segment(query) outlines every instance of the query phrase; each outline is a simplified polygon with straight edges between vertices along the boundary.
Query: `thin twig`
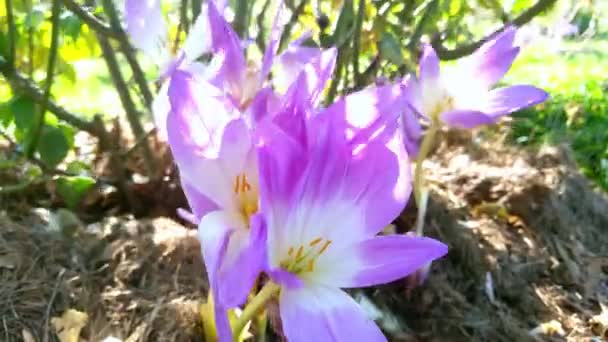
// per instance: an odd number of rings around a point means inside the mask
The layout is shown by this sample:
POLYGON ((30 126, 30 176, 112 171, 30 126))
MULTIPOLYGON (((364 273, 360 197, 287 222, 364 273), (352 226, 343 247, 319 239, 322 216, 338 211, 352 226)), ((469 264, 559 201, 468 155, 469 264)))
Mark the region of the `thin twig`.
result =
POLYGON ((262 8, 259 14, 258 14, 256 22, 258 27, 258 33, 256 39, 256 44, 260 51, 265 51, 266 47, 265 34, 265 27, 264 22, 266 15, 267 10, 270 6, 271 0, 266 0, 264 3, 262 8))
POLYGON ((279 42, 279 52, 284 48, 291 36, 291 32, 294 26, 297 22, 299 17, 304 11, 307 0, 301 0, 298 5, 292 13, 290 20, 286 24, 281 35, 279 42))
POLYGON ((109 25, 101 20, 88 11, 84 6, 80 5, 73 0, 63 0, 64 5, 71 11, 75 14, 85 23, 93 30, 106 36, 111 38, 118 39, 120 34, 116 31, 112 29, 109 25))
MULTIPOLYGON (((98 34, 97 36, 100 47, 108 68, 111 78, 117 91, 127 117, 130 126, 136 139, 140 139, 145 133, 134 103, 130 95, 129 90, 120 70, 119 65, 113 50, 108 40, 102 35, 98 34)), ((148 144, 142 144, 142 151, 147 170, 147 176, 153 177, 154 167, 153 157, 148 144)))
MULTIPOLYGON (((44 100, 44 92, 34 81, 11 69, 6 65, 0 64, 0 72, 10 83, 13 93, 22 93, 35 102, 40 103, 44 100)), ((59 119, 66 122, 79 129, 87 132, 94 136, 99 137, 97 126, 92 122, 81 119, 84 115, 75 114, 60 106, 53 101, 49 99, 47 103, 47 109, 55 115, 59 119)))
POLYGON ((416 26, 412 35, 411 36, 407 47, 411 54, 414 55, 417 46, 426 26, 432 15, 437 9, 439 4, 439 0, 431 0, 427 5, 424 12, 421 17, 416 26))
POLYGON ((254 1, 246 0, 237 0, 236 4, 234 21, 233 22, 234 29, 238 36, 242 38, 242 39, 246 38, 249 20, 249 9, 250 5, 254 1))
POLYGON ((41 102, 32 133, 32 141, 26 146, 25 151, 26 156, 32 156, 37 147, 44 123, 45 119, 45 115, 50 97, 52 85, 53 83, 58 52, 60 24, 59 24, 61 5, 59 0, 52 0, 52 12, 51 21, 52 25, 50 50, 47 64, 45 89, 42 101, 41 102))
POLYGON ((192 0, 191 3, 192 18, 193 18, 192 22, 195 22, 196 18, 197 19, 201 12, 202 6, 202 1, 200 0, 192 0))
POLYGON ((10 68, 14 69, 16 57, 16 48, 15 50, 16 42, 16 28, 14 20, 13 11, 12 0, 5 0, 6 12, 7 21, 8 29, 8 45, 9 49, 8 54, 8 60, 10 68))
POLYGON ((125 56, 130 67, 133 73, 133 77, 139 88, 144 100, 146 107, 150 110, 153 100, 153 96, 149 88, 147 80, 143 71, 136 58, 134 49, 130 43, 126 33, 123 29, 116 9, 113 0, 102 0, 102 4, 105 12, 109 19, 111 29, 117 33, 116 39, 118 40, 122 52, 125 56))
POLYGON ((355 89, 360 85, 361 77, 359 67, 360 50, 362 25, 365 14, 365 0, 359 0, 358 5, 358 10, 356 19, 355 24, 353 38, 353 54, 352 52, 354 77, 355 89))
MULTIPOLYGON (((34 29, 33 25, 29 25, 27 32, 28 50, 28 74, 31 78, 32 77, 34 70, 34 43, 33 41, 34 29)), ((31 13, 32 9, 32 4, 31 0, 30 0, 25 1, 25 2, 27 9, 27 11, 31 13)))
POLYGON ((62 268, 59 273, 50 299, 46 309, 45 317, 44 334, 43 340, 44 342, 48 342, 49 338, 49 320, 51 312, 52 306, 58 291, 59 285, 65 273, 65 269, 63 268, 62 268))
POLYGON ((450 60, 457 59, 461 57, 469 55, 498 34, 503 31, 510 25, 521 26, 526 24, 538 15, 556 3, 558 0, 540 0, 512 21, 491 34, 475 42, 459 46, 453 49, 444 48, 441 37, 438 35, 433 38, 431 43, 439 58, 443 60, 450 60))
POLYGON ((133 146, 132 146, 126 151, 122 154, 122 157, 127 157, 130 155, 144 143, 146 143, 148 138, 154 134, 157 130, 156 126, 155 128, 150 129, 147 133, 138 139, 133 146))
MULTIPOLYGON (((180 15, 180 23, 182 27, 182 30, 187 34, 189 31, 188 10, 188 0, 181 0, 180 9, 179 7, 180 15)), ((191 21, 194 22, 194 20, 191 21)))

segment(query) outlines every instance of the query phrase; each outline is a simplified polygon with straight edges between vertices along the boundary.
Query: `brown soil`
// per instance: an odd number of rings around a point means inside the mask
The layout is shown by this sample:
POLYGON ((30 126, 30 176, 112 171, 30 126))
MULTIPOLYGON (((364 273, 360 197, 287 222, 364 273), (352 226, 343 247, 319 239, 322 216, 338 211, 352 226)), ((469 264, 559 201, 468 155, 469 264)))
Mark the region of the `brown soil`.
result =
MULTIPOLYGON (((490 137, 470 136, 459 133, 450 134, 445 145, 437 150, 436 157, 424 165, 433 188, 426 223, 426 233, 444 241, 451 247, 448 256, 433 264, 429 278, 423 286, 412 288, 404 281, 352 292, 394 341, 588 341, 605 329, 601 324, 602 305, 608 305, 608 197, 597 192, 575 169, 566 149, 550 148, 526 152, 495 143, 497 134, 490 137)), ((195 231, 167 218, 137 220, 127 216, 107 218, 98 223, 83 225, 62 210, 49 215, 43 209, 16 220, 13 214, 0 213, 0 341, 19 341, 32 337, 36 341, 58 340, 50 321, 70 308, 86 313, 90 316, 81 334, 82 340, 99 341, 111 336, 127 341, 202 341, 203 335, 197 307, 205 301, 207 285, 195 231)), ((395 224, 403 233, 413 226, 417 208, 411 203, 395 224)))

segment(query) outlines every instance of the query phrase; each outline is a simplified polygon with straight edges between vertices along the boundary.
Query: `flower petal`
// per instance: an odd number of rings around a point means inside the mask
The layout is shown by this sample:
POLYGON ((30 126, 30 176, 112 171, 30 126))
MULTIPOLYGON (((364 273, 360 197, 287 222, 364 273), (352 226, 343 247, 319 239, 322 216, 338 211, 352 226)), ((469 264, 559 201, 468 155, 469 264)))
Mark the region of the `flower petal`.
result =
POLYGON ((431 45, 424 44, 421 58, 419 64, 419 77, 422 82, 428 79, 438 79, 440 72, 440 65, 438 56, 434 50, 431 45))
POLYGON ((391 282, 404 277, 423 267, 432 261, 444 256, 449 248, 444 244, 434 239, 414 237, 402 235, 376 237, 363 241, 340 252, 333 253, 333 260, 324 260, 324 270, 320 270, 315 277, 315 281, 340 287, 350 288, 371 286, 391 282), (355 260, 345 264, 344 260, 355 260))
POLYGON ((172 104, 172 112, 168 119, 168 138, 174 158, 180 169, 181 176, 199 192, 215 202, 220 207, 226 209, 232 208, 236 210, 240 204, 233 191, 237 177, 245 176, 252 190, 257 190, 257 171, 253 149, 251 132, 243 118, 234 118, 235 114, 226 111, 224 105, 212 96, 206 96, 206 89, 193 89, 202 82, 189 79, 190 75, 177 70, 172 78, 169 93, 169 97, 172 104), (205 108, 203 104, 213 109, 213 113, 200 113, 199 108, 205 108))
POLYGON ((481 110, 495 118, 544 102, 549 97, 548 93, 541 89, 533 86, 525 85, 517 85, 503 88, 495 89, 489 92, 488 97, 480 109, 481 110))
POLYGON ((409 166, 400 135, 396 135, 388 142, 374 140, 365 144, 353 146, 332 122, 325 120, 321 114, 310 124, 308 135, 309 146, 300 147, 297 140, 286 134, 277 134, 259 150, 261 208, 269 223, 269 243, 279 248, 269 250, 271 265, 278 268, 280 255, 285 255, 290 246, 306 243, 320 237, 333 241, 332 246, 360 241, 375 234, 389 223, 400 213, 410 194, 409 166))
POLYGON ((407 100, 405 96, 404 89, 401 84, 392 85, 377 87, 371 87, 348 95, 337 101, 318 115, 321 117, 326 116, 335 122, 337 131, 346 133, 347 137, 352 145, 364 143, 370 139, 382 139, 381 136, 390 138, 398 126, 400 114, 403 112, 407 105, 407 100))
POLYGON ((340 289, 322 287, 304 288, 295 290, 283 289, 280 296, 279 305, 284 334, 290 342, 305 342, 313 340, 324 341, 387 341, 381 331, 372 320, 368 318, 356 302, 340 289))
POLYGON ((228 82, 231 87, 238 88, 241 84, 245 76, 246 68, 246 61, 244 56, 241 42, 237 34, 219 11, 214 1, 208 1, 208 8, 209 24, 212 40, 212 48, 215 53, 221 52, 225 55, 221 71, 224 80, 228 82))
POLYGON ((218 288, 218 294, 217 301, 229 308, 238 306, 244 303, 254 284, 257 277, 260 273, 266 260, 266 226, 260 215, 253 215, 251 222, 251 226, 250 230, 244 229, 236 230, 231 234, 224 259, 217 274, 218 288))
POLYGON ((224 211, 213 211, 204 216, 200 222, 198 228, 198 235, 201 246, 202 253, 210 285, 213 289, 217 284, 217 273, 222 263, 223 258, 225 257, 231 231, 240 225, 240 222, 228 212, 224 211))
POLYGON ((299 47, 286 52, 281 56, 283 69, 282 74, 288 73, 292 76, 281 75, 281 70, 279 70, 279 83, 287 83, 291 84, 290 88, 286 91, 288 97, 295 92, 306 94, 306 99, 309 100, 312 107, 316 107, 329 79, 333 73, 335 66, 337 55, 337 49, 331 48, 321 51, 315 48, 316 54, 311 48, 299 47), (291 77, 298 76, 293 83, 291 77))
POLYGON ((482 125, 486 125, 491 124, 495 122, 495 118, 489 115, 479 111, 469 110, 455 110, 451 111, 445 112, 440 115, 440 119, 448 126, 457 128, 468 129, 476 127, 482 125))
POLYGON ((136 0, 126 0, 125 5, 125 16, 127 31, 134 46, 142 51, 149 57, 158 60, 160 56, 165 55, 167 36, 168 35, 166 25, 162 15, 160 4, 160 0, 150 0, 146 1, 136 0))
POLYGON ((167 139, 167 117, 169 113, 170 109, 170 104, 168 94, 169 82, 165 81, 162 85, 154 99, 152 103, 152 113, 154 118, 154 122, 156 126, 158 136, 161 140, 166 141, 167 139))
POLYGON ((265 259, 266 228, 261 218, 252 218, 251 230, 246 229, 245 224, 235 212, 223 210, 211 212, 204 216, 199 225, 199 237, 210 283, 214 291, 214 297, 217 304, 225 308, 235 307, 242 304, 246 299, 258 275, 262 270, 265 259))
POLYGON ((198 225, 203 216, 205 216, 207 213, 218 209, 217 204, 198 191, 197 192, 196 187, 189 184, 184 180, 182 178, 182 188, 184 192, 191 209, 193 217, 195 221, 194 223, 198 225))
POLYGON ((194 22, 183 45, 182 50, 185 54, 187 62, 193 62, 198 58, 205 53, 210 52, 211 49, 212 39, 210 32, 210 26, 208 12, 208 6, 202 6, 201 12, 194 22))
POLYGON ((475 77, 479 77, 479 82, 482 82, 483 86, 488 89, 501 80, 508 71, 519 53, 520 49, 516 47, 499 54, 492 55, 492 58, 486 55, 484 61, 477 66, 476 75, 475 77))
POLYGON ((262 60, 262 65, 260 71, 260 82, 259 86, 261 87, 266 79, 271 69, 276 54, 279 48, 279 42, 281 34, 283 30, 283 21, 281 20, 281 16, 283 12, 283 1, 280 1, 277 10, 271 30, 270 35, 270 41, 265 50, 262 60))

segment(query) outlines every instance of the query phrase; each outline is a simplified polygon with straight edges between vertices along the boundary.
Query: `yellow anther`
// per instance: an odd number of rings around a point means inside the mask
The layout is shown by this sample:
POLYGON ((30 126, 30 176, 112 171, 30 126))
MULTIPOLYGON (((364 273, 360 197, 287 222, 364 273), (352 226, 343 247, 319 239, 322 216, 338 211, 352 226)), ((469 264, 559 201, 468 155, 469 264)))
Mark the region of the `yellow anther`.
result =
POLYGON ((250 191, 252 189, 250 184, 248 183, 246 174, 243 173, 236 176, 235 179, 234 193, 236 194, 243 193, 250 191))
POLYGON ((309 246, 312 247, 314 246, 323 240, 320 236, 319 238, 317 238, 313 240, 309 243, 309 246))
POLYGON ((296 261, 298 261, 302 256, 304 249, 305 248, 301 245, 298 249, 295 257, 296 261))
POLYGON ((292 245, 289 249, 288 254, 288 256, 292 257, 290 256, 292 256, 294 251, 294 247, 292 245))
POLYGON ((322 254, 329 246, 332 242, 331 240, 327 240, 321 248, 318 253, 318 255, 322 254))
POLYGON ((315 267, 315 260, 316 259, 312 258, 308 261, 308 265, 307 270, 309 272, 313 272, 315 267))

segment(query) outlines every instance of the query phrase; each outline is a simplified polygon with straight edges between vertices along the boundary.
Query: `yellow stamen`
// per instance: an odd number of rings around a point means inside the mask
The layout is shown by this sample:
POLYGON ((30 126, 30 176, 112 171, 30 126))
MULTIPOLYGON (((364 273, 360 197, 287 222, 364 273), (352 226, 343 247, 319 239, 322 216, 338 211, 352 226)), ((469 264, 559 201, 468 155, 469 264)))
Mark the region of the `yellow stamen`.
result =
POLYGON ((237 194, 241 193, 245 193, 251 190, 252 190, 251 184, 249 183, 248 183, 246 174, 243 173, 236 176, 235 179, 234 193, 237 194))
POLYGON ((304 247, 301 245, 298 249, 297 253, 295 258, 297 259, 295 260, 299 260, 301 257, 303 253, 304 247))
POLYGON ((331 240, 327 240, 321 248, 318 253, 318 255, 322 254, 329 246, 332 242, 331 240))
POLYGON ((313 258, 309 260, 308 265, 308 272, 313 272, 315 267, 315 259, 313 258))
POLYGON ((292 257, 290 256, 292 256, 294 251, 294 247, 292 245, 289 249, 288 254, 288 256, 292 257))
POLYGON ((317 238, 313 240, 309 243, 309 246, 312 247, 317 244, 323 240, 320 236, 319 238, 317 238))

